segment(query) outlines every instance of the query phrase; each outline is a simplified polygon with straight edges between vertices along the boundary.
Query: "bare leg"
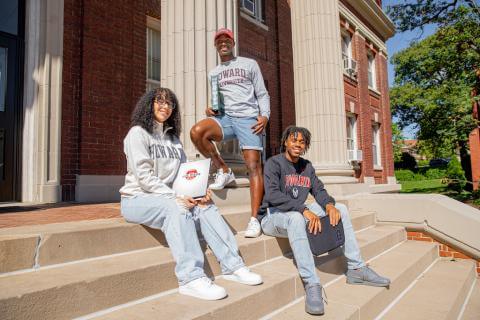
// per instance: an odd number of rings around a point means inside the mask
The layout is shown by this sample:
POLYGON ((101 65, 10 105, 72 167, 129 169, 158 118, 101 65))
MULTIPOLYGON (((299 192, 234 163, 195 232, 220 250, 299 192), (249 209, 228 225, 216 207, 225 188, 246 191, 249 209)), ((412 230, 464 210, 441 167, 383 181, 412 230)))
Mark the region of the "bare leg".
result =
POLYGON ((256 217, 257 213, 262 201, 264 192, 264 185, 262 168, 261 161, 261 152, 257 150, 243 150, 243 154, 244 158, 249 174, 250 187, 251 205, 252 217, 256 217))
POLYGON ((211 119, 204 119, 199 122, 193 126, 190 132, 190 136, 192 141, 196 147, 203 156, 207 158, 211 158, 214 166, 218 169, 223 169, 224 172, 228 172, 228 167, 225 162, 217 151, 213 141, 219 142, 223 139, 222 132, 220 127, 216 121, 211 119))

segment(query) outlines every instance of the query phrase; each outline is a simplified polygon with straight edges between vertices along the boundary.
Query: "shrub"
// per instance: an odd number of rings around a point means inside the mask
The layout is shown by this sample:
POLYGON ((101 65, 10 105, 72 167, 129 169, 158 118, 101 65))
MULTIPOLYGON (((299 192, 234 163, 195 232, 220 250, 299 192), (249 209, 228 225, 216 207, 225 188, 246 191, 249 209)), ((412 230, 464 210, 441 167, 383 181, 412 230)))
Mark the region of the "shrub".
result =
POLYGON ((426 178, 425 176, 419 173, 415 173, 413 179, 414 181, 418 181, 425 180, 426 178))
POLYGON ((466 179, 465 174, 458 159, 454 156, 452 159, 449 163, 447 167, 446 173, 447 173, 446 177, 451 180, 448 187, 458 192, 462 191, 466 184, 466 179))
POLYGON ((429 160, 420 160, 417 162, 417 166, 420 167, 425 167, 429 165, 429 160))
POLYGON ((414 170, 417 164, 415 158, 407 152, 403 152, 401 157, 401 161, 395 163, 395 167, 399 169, 407 169, 414 170))
POLYGON ((398 181, 413 181, 414 179, 414 174, 411 170, 405 169, 395 170, 395 176, 398 181))
POLYGON ((435 168, 431 168, 426 171, 425 175, 427 179, 441 179, 445 177, 446 177, 446 170, 435 168))

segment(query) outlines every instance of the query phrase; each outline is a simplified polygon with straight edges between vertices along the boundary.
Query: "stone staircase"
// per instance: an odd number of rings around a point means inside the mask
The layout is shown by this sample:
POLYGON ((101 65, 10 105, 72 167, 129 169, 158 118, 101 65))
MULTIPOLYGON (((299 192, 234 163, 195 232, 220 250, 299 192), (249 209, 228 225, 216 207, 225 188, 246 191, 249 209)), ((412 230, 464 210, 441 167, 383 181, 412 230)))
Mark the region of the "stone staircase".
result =
MULTIPOLYGON (((222 280, 217 262, 209 249, 204 247, 206 257, 205 268, 208 275, 216 278, 215 282, 227 288, 228 298, 218 301, 205 301, 178 294, 173 260, 161 232, 125 222, 121 219, 74 222, 5 229, 0 230, 0 319, 194 319, 294 319, 311 318, 304 311, 304 290, 291 256, 288 240, 264 236, 254 239, 244 239, 242 231, 249 217, 249 205, 239 201, 228 205, 227 200, 219 201, 224 218, 235 233, 241 254, 247 265, 264 277, 264 285, 251 287, 222 280)), ((466 260, 449 261, 439 258, 437 245, 430 243, 407 241, 405 229, 399 226, 375 225, 375 212, 352 211, 351 216, 363 257, 375 270, 391 279, 392 283, 389 289, 346 284, 344 275, 345 259, 338 250, 316 258, 318 272, 327 294, 326 314, 321 319, 457 319, 480 319, 480 289, 473 262, 466 260)))

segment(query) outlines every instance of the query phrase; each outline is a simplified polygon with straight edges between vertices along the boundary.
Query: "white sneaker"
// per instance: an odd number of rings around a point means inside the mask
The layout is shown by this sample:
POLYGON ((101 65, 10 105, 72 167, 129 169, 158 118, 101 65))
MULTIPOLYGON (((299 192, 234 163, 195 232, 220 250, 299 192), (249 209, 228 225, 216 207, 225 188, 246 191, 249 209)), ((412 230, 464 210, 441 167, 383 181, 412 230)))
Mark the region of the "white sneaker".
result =
POLYGON ((185 295, 192 296, 200 299, 207 300, 218 300, 223 298, 227 296, 227 294, 224 288, 213 283, 210 279, 206 277, 201 278, 197 279, 179 287, 179 293, 185 295))
POLYGON ((247 238, 255 238, 261 235, 262 231, 261 232, 261 227, 259 222, 257 218, 251 217, 244 235, 247 238))
POLYGON ((215 181, 208 187, 212 190, 220 190, 224 188, 227 185, 235 180, 235 177, 231 169, 229 169, 229 172, 225 173, 224 174, 223 169, 219 169, 215 175, 215 181))
POLYGON ((262 283, 263 283, 262 277, 259 275, 250 271, 247 267, 243 267, 233 272, 232 274, 224 275, 224 279, 248 285, 258 285, 262 283))

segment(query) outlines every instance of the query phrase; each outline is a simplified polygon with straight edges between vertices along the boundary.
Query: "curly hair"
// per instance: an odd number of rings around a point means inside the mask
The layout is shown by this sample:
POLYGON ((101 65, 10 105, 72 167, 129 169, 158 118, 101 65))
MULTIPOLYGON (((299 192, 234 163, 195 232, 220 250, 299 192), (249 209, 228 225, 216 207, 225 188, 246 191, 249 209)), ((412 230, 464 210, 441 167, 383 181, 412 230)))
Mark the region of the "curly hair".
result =
POLYGON ((179 137, 181 130, 181 120, 178 101, 174 92, 167 88, 155 88, 145 93, 138 101, 132 113, 131 120, 131 127, 136 126, 140 126, 151 134, 153 133, 154 121, 154 116, 153 107, 155 99, 163 100, 167 101, 173 108, 171 116, 164 122, 164 131, 167 127, 171 127, 169 133, 179 137))
POLYGON ((280 148, 280 152, 286 152, 286 149, 285 144, 290 135, 294 135, 296 137, 297 133, 301 133, 305 142, 305 152, 309 150, 311 138, 311 134, 309 130, 303 127, 299 127, 291 125, 292 126, 289 126, 284 130, 282 134, 280 148))

